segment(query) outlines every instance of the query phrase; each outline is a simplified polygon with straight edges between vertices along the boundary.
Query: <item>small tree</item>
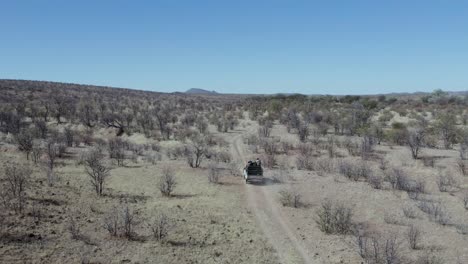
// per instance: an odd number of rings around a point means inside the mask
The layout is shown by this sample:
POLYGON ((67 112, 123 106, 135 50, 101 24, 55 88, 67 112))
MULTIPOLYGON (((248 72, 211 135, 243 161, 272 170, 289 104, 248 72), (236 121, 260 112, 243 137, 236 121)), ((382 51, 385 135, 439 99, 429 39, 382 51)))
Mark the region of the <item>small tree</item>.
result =
POLYGON ((162 171, 162 174, 159 180, 159 189, 164 196, 166 196, 170 197, 175 188, 177 184, 174 172, 171 167, 164 167, 162 171))
POLYGON ((84 162, 85 167, 85 171, 88 175, 90 177, 91 183, 95 189, 96 193, 101 197, 106 179, 110 176, 110 172, 111 168, 110 168, 104 164, 104 157, 101 152, 101 151, 97 149, 92 149, 94 150, 89 151, 86 156, 84 162))
POLYGON ((29 155, 33 148, 33 134, 28 130, 22 130, 20 133, 15 136, 16 141, 18 145, 18 149, 26 153, 27 160, 29 160, 29 155))
POLYGON ((190 167, 194 168, 198 168, 208 153, 208 144, 206 138, 201 136, 195 136, 191 141, 186 147, 184 153, 187 159, 187 161, 190 167))

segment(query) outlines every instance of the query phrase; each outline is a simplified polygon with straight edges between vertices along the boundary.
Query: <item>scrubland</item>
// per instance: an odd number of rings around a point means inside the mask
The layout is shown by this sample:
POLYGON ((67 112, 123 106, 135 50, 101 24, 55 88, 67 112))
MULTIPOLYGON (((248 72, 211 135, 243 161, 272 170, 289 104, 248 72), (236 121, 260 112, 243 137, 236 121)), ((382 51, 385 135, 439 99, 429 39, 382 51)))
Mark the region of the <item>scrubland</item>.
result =
POLYGON ((0 263, 362 263, 468 263, 468 95, 436 91, 430 94, 366 96, 240 95, 188 95, 180 93, 169 94, 105 87, 29 81, 0 80, 0 263), (245 184, 240 174, 246 160, 262 159, 265 175, 265 183, 245 184))

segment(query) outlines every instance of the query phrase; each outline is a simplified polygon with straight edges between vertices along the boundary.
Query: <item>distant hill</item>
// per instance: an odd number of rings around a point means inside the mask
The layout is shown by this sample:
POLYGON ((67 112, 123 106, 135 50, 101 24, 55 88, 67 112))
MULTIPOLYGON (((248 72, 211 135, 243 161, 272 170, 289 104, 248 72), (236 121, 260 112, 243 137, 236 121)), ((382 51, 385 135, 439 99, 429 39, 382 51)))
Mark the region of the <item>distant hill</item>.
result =
POLYGON ((210 91, 198 88, 192 88, 188 90, 184 93, 191 94, 219 94, 215 91, 210 91))

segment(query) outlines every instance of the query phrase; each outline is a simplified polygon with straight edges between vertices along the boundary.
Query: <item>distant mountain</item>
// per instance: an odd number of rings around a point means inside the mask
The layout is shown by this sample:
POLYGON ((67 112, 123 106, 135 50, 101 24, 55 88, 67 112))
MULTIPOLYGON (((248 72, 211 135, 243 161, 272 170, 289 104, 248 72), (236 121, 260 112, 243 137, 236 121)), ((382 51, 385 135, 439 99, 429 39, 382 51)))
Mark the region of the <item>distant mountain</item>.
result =
POLYGON ((184 93, 191 94, 210 94, 214 95, 215 94, 219 94, 215 91, 210 91, 198 88, 192 88, 188 90, 184 93))

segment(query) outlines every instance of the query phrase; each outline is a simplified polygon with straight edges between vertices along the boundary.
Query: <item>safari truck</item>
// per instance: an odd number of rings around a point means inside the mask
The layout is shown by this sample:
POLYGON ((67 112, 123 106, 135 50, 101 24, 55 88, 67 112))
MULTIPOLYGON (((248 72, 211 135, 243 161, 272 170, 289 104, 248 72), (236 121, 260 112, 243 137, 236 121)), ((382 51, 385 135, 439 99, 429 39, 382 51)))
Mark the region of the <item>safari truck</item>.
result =
POLYGON ((264 178, 263 177, 263 170, 261 164, 261 163, 258 159, 257 162, 255 162, 249 161, 243 170, 243 175, 246 183, 255 182, 263 183, 264 178))

